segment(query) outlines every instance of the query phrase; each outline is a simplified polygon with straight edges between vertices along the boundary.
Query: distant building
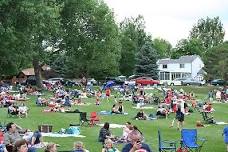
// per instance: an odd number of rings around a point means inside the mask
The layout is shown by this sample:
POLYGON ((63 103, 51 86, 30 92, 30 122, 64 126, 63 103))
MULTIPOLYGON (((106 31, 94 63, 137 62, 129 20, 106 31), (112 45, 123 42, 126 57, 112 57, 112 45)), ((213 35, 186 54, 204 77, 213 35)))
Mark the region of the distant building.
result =
MULTIPOLYGON (((24 69, 17 75, 17 79, 13 81, 24 82, 27 78, 31 77, 35 77, 35 75, 34 68, 26 68, 28 69, 24 69)), ((47 79, 49 78, 58 76, 54 70, 50 68, 52 67, 49 67, 51 66, 45 65, 41 67, 41 74, 42 78, 47 79)))
POLYGON ((171 81, 177 78, 192 78, 200 80, 203 80, 204 78, 205 71, 203 70, 204 64, 200 56, 196 55, 192 55, 188 56, 182 56, 178 59, 168 59, 170 58, 162 59, 158 60, 157 65, 158 63, 159 77, 161 83, 171 81))

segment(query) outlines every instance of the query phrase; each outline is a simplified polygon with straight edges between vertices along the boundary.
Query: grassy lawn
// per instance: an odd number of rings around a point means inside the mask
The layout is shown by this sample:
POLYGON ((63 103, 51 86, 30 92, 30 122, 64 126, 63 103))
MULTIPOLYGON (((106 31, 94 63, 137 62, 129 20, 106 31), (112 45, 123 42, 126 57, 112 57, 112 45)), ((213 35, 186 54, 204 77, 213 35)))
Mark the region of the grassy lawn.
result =
MULTIPOLYGON (((101 123, 107 122, 121 124, 125 124, 126 121, 130 121, 140 129, 143 133, 145 137, 146 141, 151 147, 154 152, 158 151, 158 139, 157 130, 160 129, 162 134, 162 139, 169 139, 179 141, 180 139, 180 131, 177 131, 176 127, 169 128, 170 123, 174 117, 174 114, 171 114, 168 119, 162 119, 150 121, 138 121, 132 119, 135 115, 138 110, 132 108, 132 103, 127 101, 124 104, 125 111, 128 112, 128 115, 117 115, 101 116, 101 123)), ((30 109, 28 118, 18 119, 20 118, 7 118, 6 108, 0 108, 0 122, 6 122, 4 123, 12 122, 16 123, 24 128, 29 128, 36 131, 38 125, 43 124, 51 124, 54 126, 53 131, 58 131, 62 128, 68 128, 70 123, 79 124, 79 114, 71 113, 73 114, 59 113, 46 113, 42 112, 45 107, 37 107, 35 104, 35 96, 29 96, 30 100, 26 103, 30 109)), ((81 135, 85 135, 87 138, 49 138, 45 137, 43 141, 51 141, 60 144, 59 150, 71 150, 73 146, 73 142, 78 140, 83 141, 87 149, 91 152, 101 152, 102 145, 97 141, 100 127, 98 125, 93 127, 80 127, 81 135)), ((207 140, 201 152, 221 152, 225 151, 225 145, 223 141, 222 132, 225 125, 210 125, 203 128, 198 128, 198 136, 207 138, 207 140)), ((112 100, 108 102, 105 98, 99 107, 95 105, 95 98, 90 98, 86 99, 82 99, 91 104, 90 106, 75 106, 71 108, 74 109, 78 108, 81 111, 85 111, 89 113, 92 111, 110 110, 114 101, 112 100)), ((216 111, 215 110, 214 116, 216 120, 228 122, 228 104, 218 103, 213 105, 216 111)), ((212 87, 191 87, 187 86, 182 88, 187 92, 193 91, 196 94, 197 98, 201 100, 206 98, 208 90, 213 89, 212 87)), ((195 128, 196 121, 201 119, 201 115, 197 112, 192 113, 192 114, 185 117, 185 128, 195 128)), ((122 129, 110 129, 114 135, 121 136, 122 134, 122 129)), ((149 110, 145 110, 146 114, 155 113, 156 107, 154 104, 155 109, 149 110)), ((122 146, 121 144, 117 146, 121 150, 122 146)), ((155 92, 153 93, 160 94, 159 92, 155 92)), ((180 87, 176 87, 174 88, 180 89, 180 87)), ((45 94, 50 95, 50 92, 45 94)), ((149 89, 148 92, 152 92, 149 89)))

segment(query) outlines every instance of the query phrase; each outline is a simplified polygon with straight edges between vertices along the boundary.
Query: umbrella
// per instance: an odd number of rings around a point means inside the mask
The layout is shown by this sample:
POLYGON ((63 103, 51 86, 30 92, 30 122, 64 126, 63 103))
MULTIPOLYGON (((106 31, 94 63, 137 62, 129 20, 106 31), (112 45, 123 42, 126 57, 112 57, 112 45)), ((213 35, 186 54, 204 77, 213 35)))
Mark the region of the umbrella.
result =
POLYGON ((111 87, 115 85, 115 82, 113 81, 109 81, 104 85, 103 89, 106 89, 111 87))

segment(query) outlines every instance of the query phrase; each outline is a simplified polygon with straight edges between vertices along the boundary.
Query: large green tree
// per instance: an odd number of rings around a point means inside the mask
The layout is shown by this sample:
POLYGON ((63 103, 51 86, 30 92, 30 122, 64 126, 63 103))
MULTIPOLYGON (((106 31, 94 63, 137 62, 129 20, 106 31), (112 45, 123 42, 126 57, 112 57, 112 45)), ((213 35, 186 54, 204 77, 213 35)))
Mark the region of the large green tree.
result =
POLYGON ((148 38, 148 37, 145 31, 145 23, 144 18, 140 15, 136 18, 127 18, 122 22, 120 23, 121 37, 121 43, 122 47, 121 51, 120 70, 120 72, 124 75, 132 75, 134 71, 136 62, 135 57, 135 56, 137 53, 145 43, 145 42, 148 38))
POLYGON ((102 1, 94 0, 68 0, 64 2, 63 10, 61 12, 61 22, 64 33, 60 48, 64 52, 63 54, 66 58, 65 62, 67 66, 65 73, 69 76, 73 77, 78 76, 82 74, 87 76, 104 77, 108 75, 114 75, 119 73, 120 46, 119 36, 119 32, 118 27, 115 22, 113 14, 106 4, 102 1))
POLYGON ((20 22, 18 16, 20 16, 18 12, 18 15, 17 12, 16 7, 18 6, 18 2, 15 2, 7 0, 8 1, 0 1, 0 55, 0 76, 9 76, 17 74, 21 68, 23 68, 29 63, 27 59, 27 56, 23 53, 24 51, 24 46, 20 44, 22 44, 24 38, 23 34, 15 30, 20 22))
POLYGON ((156 64, 158 59, 157 50, 155 50, 152 46, 151 42, 146 42, 142 47, 138 53, 137 52, 136 59, 136 63, 135 70, 136 74, 141 75, 146 75, 150 76, 154 78, 158 78, 158 65, 156 64))
POLYGON ((205 57, 204 60, 205 66, 205 70, 207 73, 207 79, 210 80, 214 79, 219 78, 226 80, 228 80, 228 43, 227 41, 222 44, 218 46, 212 48, 207 52, 205 57))
POLYGON ((157 51, 158 55, 160 59, 163 58, 171 57, 172 46, 169 42, 165 40, 160 38, 157 38, 153 40, 153 46, 157 51))
POLYGON ((187 55, 197 55, 201 56, 203 54, 204 50, 201 40, 197 39, 182 39, 179 41, 178 42, 176 46, 172 51, 172 58, 179 58, 180 56, 187 55))
POLYGON ((45 60, 46 55, 47 51, 46 52, 47 42, 53 42, 54 36, 57 32, 59 20, 58 21, 59 13, 59 7, 55 0, 22 0, 18 1, 12 0, 5 0, 0 4, 1 10, 1 24, 5 31, 9 30, 8 34, 12 36, 11 39, 4 39, 5 42, 8 43, 8 47, 5 48, 8 50, 5 50, 6 54, 10 54, 11 51, 15 57, 16 62, 26 60, 33 65, 38 86, 41 87, 40 69, 45 60))
POLYGON ((208 49, 218 45, 222 43, 224 39, 225 31, 221 22, 219 18, 219 17, 210 18, 208 17, 205 19, 199 19, 197 24, 193 26, 192 30, 190 32, 190 39, 197 39, 201 40, 202 43, 205 50, 205 51, 208 49))

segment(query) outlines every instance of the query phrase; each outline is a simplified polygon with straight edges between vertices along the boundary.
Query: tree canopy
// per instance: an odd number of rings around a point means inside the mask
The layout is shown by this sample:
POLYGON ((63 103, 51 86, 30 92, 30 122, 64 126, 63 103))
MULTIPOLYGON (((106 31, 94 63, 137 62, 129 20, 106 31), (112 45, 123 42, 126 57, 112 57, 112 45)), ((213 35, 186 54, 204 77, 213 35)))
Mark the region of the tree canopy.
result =
POLYGON ((202 43, 199 39, 181 39, 177 44, 175 48, 173 49, 172 54, 172 58, 179 58, 180 56, 189 55, 197 55, 201 56, 203 53, 204 49, 202 43))
POLYGON ((121 50, 120 70, 121 73, 125 75, 132 75, 134 71, 136 62, 135 58, 137 53, 145 43, 145 42, 148 37, 145 31, 145 22, 143 17, 139 15, 137 18, 127 18, 122 22, 120 24, 120 28, 121 34, 120 36, 122 49, 121 50))
POLYGON ((153 45, 156 50, 157 50, 159 58, 161 59, 162 58, 166 58, 171 57, 172 51, 172 46, 168 41, 161 38, 157 38, 153 40, 153 45))
POLYGON ((61 49, 64 53, 60 55, 66 56, 66 73, 72 77, 77 77, 80 73, 87 76, 92 75, 96 77, 103 77, 106 75, 114 75, 119 73, 120 46, 119 35, 119 31, 117 26, 114 20, 113 14, 106 4, 101 1, 91 0, 69 0, 64 2, 64 6, 61 12, 61 21, 62 27, 64 32, 63 37, 61 44, 61 49))
POLYGON ((224 42, 224 43, 212 48, 207 52, 205 57, 204 60, 205 66, 205 70, 207 73, 207 79, 210 80, 220 78, 226 80, 228 80, 228 42, 224 42))
POLYGON ((225 31, 221 22, 219 18, 219 17, 210 18, 208 17, 205 19, 202 18, 198 20, 197 24, 193 26, 192 30, 190 32, 190 39, 197 39, 201 40, 202 43, 205 50, 205 51, 208 49, 218 45, 222 43, 224 39, 225 31))
POLYGON ((38 84, 38 86, 41 86, 40 79, 40 64, 45 58, 45 47, 44 42, 50 41, 53 38, 52 35, 56 30, 55 26, 58 22, 58 8, 54 0, 50 1, 42 0, 23 0, 19 1, 7 0, 1 2, 0 8, 1 14, 0 23, 3 36, 0 43, 6 43, 2 45, 5 46, 3 50, 7 55, 5 56, 7 61, 12 65, 10 69, 11 73, 9 74, 16 74, 21 68, 25 67, 25 63, 33 64, 38 84), (14 58, 11 60, 9 59, 14 58))

